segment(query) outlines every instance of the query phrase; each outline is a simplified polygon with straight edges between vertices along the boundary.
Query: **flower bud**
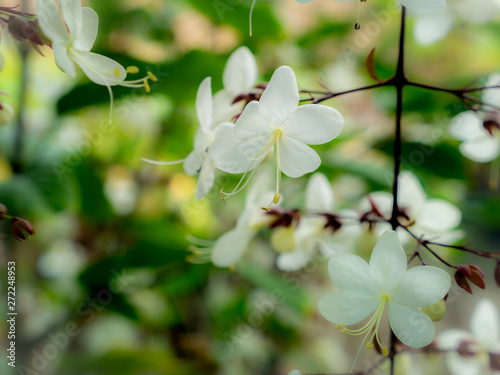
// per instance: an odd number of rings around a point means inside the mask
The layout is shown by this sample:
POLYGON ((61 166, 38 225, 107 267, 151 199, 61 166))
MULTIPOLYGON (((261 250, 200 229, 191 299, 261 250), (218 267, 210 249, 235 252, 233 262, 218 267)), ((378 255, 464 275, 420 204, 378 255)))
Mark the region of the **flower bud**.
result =
POLYGON ((6 124, 10 122, 14 116, 14 111, 12 107, 8 104, 4 103, 0 103, 0 126, 6 124))
POLYGON ((445 300, 441 300, 436 303, 432 305, 424 307, 421 310, 427 315, 428 315, 431 320, 435 322, 439 321, 443 319, 446 313, 446 303, 443 301, 445 300))
POLYGON ((469 280, 474 284, 482 289, 485 289, 484 274, 480 267, 472 264, 470 265, 462 265, 458 266, 454 276, 458 286, 466 291, 471 294, 473 294, 472 290, 469 284, 469 280))
POLYGON ((289 227, 282 227, 275 230, 271 236, 271 245, 276 251, 281 253, 288 252, 292 251, 296 245, 294 231, 294 225, 289 227))
POLYGON ((20 218, 14 217, 11 220, 11 231, 15 238, 21 241, 28 239, 31 236, 35 234, 35 231, 32 225, 26 220, 20 218))

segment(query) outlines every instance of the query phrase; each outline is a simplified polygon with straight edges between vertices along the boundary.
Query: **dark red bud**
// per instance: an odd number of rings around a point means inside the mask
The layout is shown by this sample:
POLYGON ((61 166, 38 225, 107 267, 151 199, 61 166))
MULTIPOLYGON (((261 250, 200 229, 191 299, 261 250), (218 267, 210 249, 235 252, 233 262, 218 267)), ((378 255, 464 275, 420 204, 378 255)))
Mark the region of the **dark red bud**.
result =
POLYGON ((494 274, 495 281, 498 287, 500 287, 500 262, 497 262, 497 265, 495 269, 494 274))
POLYGON ((471 276, 469 277, 470 281, 482 289, 485 289, 486 285, 485 286, 484 276, 484 272, 478 266, 470 264, 470 268, 471 272, 471 276))
POLYGON ((496 371, 500 371, 500 354, 490 353, 489 357, 490 361, 490 366, 491 370, 496 371))
POLYGON ((474 343, 471 341, 464 340, 462 341, 461 341, 457 349, 457 353, 461 356, 467 358, 473 357, 476 353, 472 350, 471 351, 471 347, 474 343))
POLYGON ((487 130, 489 134, 493 136, 494 135, 493 132, 500 129, 500 124, 494 119, 485 119, 483 122, 483 127, 487 130))
POLYGON ((31 236, 35 234, 35 231, 32 225, 26 220, 20 218, 14 217, 11 220, 11 231, 15 238, 21 241, 28 239, 31 236))
POLYGON ((270 223, 269 228, 272 229, 279 227, 290 227, 294 221, 298 224, 300 220, 300 213, 298 209, 287 211, 277 208, 273 208, 266 212, 267 216, 268 215, 274 216, 276 218, 270 223))
POLYGON ((457 267, 457 269, 456 273, 459 273, 464 276, 468 278, 470 278, 472 273, 469 265, 461 265, 457 267))
POLYGON ((466 276, 457 269, 454 276, 455 278, 455 280, 458 286, 467 292, 471 294, 473 294, 472 290, 467 280, 466 276))
POLYGON ((336 232, 338 230, 342 227, 342 223, 337 216, 330 214, 323 214, 324 217, 325 215, 326 221, 326 222, 324 226, 324 229, 330 229, 333 231, 331 232, 336 232))

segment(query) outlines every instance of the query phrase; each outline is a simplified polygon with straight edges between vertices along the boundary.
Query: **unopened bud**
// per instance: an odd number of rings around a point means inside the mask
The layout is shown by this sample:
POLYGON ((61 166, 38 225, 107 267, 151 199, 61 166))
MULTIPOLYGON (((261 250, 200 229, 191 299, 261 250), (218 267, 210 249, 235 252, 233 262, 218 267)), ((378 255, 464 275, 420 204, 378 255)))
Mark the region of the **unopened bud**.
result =
POLYGON ((454 276, 458 286, 466 291, 471 294, 473 293, 471 288, 468 281, 470 281, 474 284, 482 289, 485 289, 484 274, 480 267, 472 264, 470 265, 462 265, 458 266, 454 276))
POLYGON ((4 216, 7 215, 8 211, 7 207, 4 204, 0 203, 0 220, 2 220, 6 217, 4 216))
POLYGON ((443 301, 445 300, 441 300, 436 303, 432 305, 424 307, 421 309, 431 320, 435 322, 439 321, 443 319, 446 313, 446 303, 443 301))
POLYGON ((35 231, 32 225, 26 220, 20 218, 14 217, 11 220, 11 231, 15 238, 21 241, 28 239, 31 236, 35 234, 35 231))

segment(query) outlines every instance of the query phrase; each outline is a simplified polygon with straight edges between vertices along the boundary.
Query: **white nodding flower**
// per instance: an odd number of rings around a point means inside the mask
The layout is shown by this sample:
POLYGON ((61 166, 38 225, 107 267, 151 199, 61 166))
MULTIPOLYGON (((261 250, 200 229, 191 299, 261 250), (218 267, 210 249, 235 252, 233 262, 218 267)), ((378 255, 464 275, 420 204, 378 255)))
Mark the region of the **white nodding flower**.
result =
MULTIPOLYGON (((312 215, 302 217, 298 226, 290 231, 282 230, 286 235, 293 236, 292 241, 277 241, 275 248, 280 253, 277 259, 277 267, 282 270, 289 272, 298 270, 306 265, 310 262, 316 251, 320 251, 323 254, 327 253, 326 242, 328 237, 331 233, 331 229, 324 229, 325 217, 312 215), (284 249, 283 245, 288 242, 294 245, 292 249, 284 249)), ((332 211, 334 207, 334 197, 332 188, 328 179, 322 173, 315 173, 310 178, 306 188, 305 206, 305 210, 317 213, 328 213, 332 211)), ((279 233, 280 228, 274 233, 279 233)))
POLYGON ((258 75, 258 69, 256 59, 250 50, 247 47, 243 46, 236 49, 229 57, 223 72, 223 82, 224 88, 214 95, 214 118, 221 123, 230 121, 243 110, 243 106, 244 102, 234 103, 234 99, 243 94, 248 94, 252 92, 256 83, 258 75))
MULTIPOLYGON (((500 155, 500 132, 498 128, 498 118, 491 118, 491 126, 485 125, 485 121, 490 120, 487 114, 483 117, 472 111, 467 111, 459 114, 452 119, 448 127, 448 131, 453 138, 462 141, 459 147, 460 152, 467 158, 473 161, 481 163, 486 163, 494 160, 500 155)), ((485 109, 490 111, 500 107, 500 88, 484 90, 482 96, 482 101, 494 107, 485 106, 485 109)), ((490 87, 500 85, 500 73, 495 73, 490 75, 485 86, 490 87)))
POLYGON ((295 74, 289 66, 282 66, 276 70, 259 101, 253 101, 248 104, 235 124, 224 124, 219 126, 215 134, 215 141, 210 151, 215 161, 217 168, 229 173, 245 173, 232 193, 225 193, 226 197, 235 194, 245 187, 247 182, 243 183, 248 172, 256 168, 275 150, 276 156, 276 193, 272 203, 278 203, 281 177, 281 172, 290 177, 299 177, 317 169, 321 163, 319 156, 308 144, 316 145, 326 143, 337 137, 343 128, 344 120, 338 111, 330 107, 310 104, 299 106, 299 94, 295 74))
POLYGON ((239 259, 243 256, 251 241, 260 228, 270 222, 270 218, 261 207, 271 199, 273 194, 271 191, 266 190, 267 182, 267 175, 260 175, 253 184, 247 195, 246 199, 245 208, 239 217, 234 228, 228 231, 219 237, 215 243, 211 255, 211 260, 214 265, 222 268, 234 266, 239 259))
POLYGON ((199 126, 195 135, 193 151, 184 159, 173 161, 156 161, 143 158, 143 161, 153 164, 160 165, 170 165, 182 163, 185 173, 192 176, 199 174, 195 195, 195 199, 201 199, 212 189, 216 172, 215 164, 208 151, 211 147, 214 140, 214 131, 219 124, 214 121, 214 110, 211 86, 211 77, 208 77, 203 80, 198 89, 195 104, 197 117, 199 122, 199 126))
POLYGON ((460 329, 452 328, 439 333, 436 337, 436 344, 440 349, 450 351, 446 356, 446 363, 448 368, 452 375, 488 375, 499 374, 498 363, 495 368, 491 368, 490 364, 495 362, 490 360, 490 356, 500 356, 500 318, 497 307, 490 299, 481 299, 475 307, 471 316, 470 325, 470 332, 460 329))
POLYGON ((415 348, 423 347, 431 343, 435 334, 434 324, 428 316, 418 308, 431 305, 439 301, 447 294, 451 284, 451 279, 448 273, 436 267, 430 266, 418 266, 407 270, 407 258, 397 235, 394 231, 386 231, 379 239, 372 252, 369 264, 358 256, 350 254, 338 254, 330 259, 328 266, 330 276, 339 291, 321 298, 318 304, 319 311, 326 319, 335 324, 341 331, 354 336, 363 336, 360 351, 366 341, 367 348, 372 348, 376 341, 383 349, 384 355, 388 355, 388 348, 380 342, 379 327, 385 309, 387 309, 390 326, 395 335, 403 344, 415 348), (344 327, 362 322, 371 315, 371 317, 362 328, 352 330, 344 327))
POLYGON ((60 69, 71 77, 76 77, 76 66, 80 67, 89 79, 95 83, 107 87, 109 91, 112 105, 113 101, 111 86, 119 85, 132 88, 143 87, 149 92, 149 79, 156 81, 156 77, 149 71, 147 76, 137 80, 125 81, 128 72, 134 73, 139 70, 135 67, 125 68, 117 62, 105 56, 90 52, 97 37, 98 25, 98 14, 90 8, 81 6, 81 0, 37 0, 37 16, 41 29, 52 42, 52 46, 56 63, 60 69))
MULTIPOLYGON (((459 209, 449 202, 439 198, 428 199, 426 194, 419 181, 415 175, 408 171, 401 171, 399 178, 399 194, 398 205, 401 211, 415 222, 409 229, 418 236, 423 235, 427 238, 437 237, 440 242, 447 243, 451 243, 463 237, 464 232, 460 230, 455 230, 461 221, 461 213, 459 209)), ((371 200, 375 203, 382 213, 388 217, 391 216, 393 200, 392 194, 385 192, 375 192, 370 194, 371 200)), ((399 227, 398 232, 400 240, 405 244, 409 242, 412 237, 403 229, 399 227)), ((368 211, 371 206, 368 199, 364 199, 360 205, 361 210, 368 211)), ((376 226, 377 230, 381 233, 389 227, 389 223, 385 226, 381 223, 376 226)))
POLYGON ((500 3, 496 0, 482 0, 480 7, 477 0, 459 0, 448 3, 444 10, 430 14, 416 14, 416 19, 413 31, 415 40, 421 45, 431 45, 443 39, 452 29, 455 24, 459 22, 476 23, 476 24, 485 23, 493 20, 497 17, 500 10, 500 3))

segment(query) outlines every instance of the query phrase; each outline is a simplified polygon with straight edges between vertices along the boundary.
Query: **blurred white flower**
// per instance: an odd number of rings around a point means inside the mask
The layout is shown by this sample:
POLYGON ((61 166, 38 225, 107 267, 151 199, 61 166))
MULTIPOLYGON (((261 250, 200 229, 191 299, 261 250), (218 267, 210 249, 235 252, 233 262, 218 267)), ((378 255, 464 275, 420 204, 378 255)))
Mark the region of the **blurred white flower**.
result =
POLYGON ((326 319, 335 324, 341 331, 355 336, 364 335, 362 346, 366 343, 368 348, 372 348, 376 341, 383 350, 384 355, 388 355, 388 348, 380 342, 378 332, 381 320, 386 306, 391 329, 401 342, 410 347, 419 348, 431 343, 435 334, 434 324, 429 317, 417 308, 431 305, 439 301, 447 294, 451 284, 451 279, 448 273, 436 267, 430 266, 418 266, 407 270, 407 258, 395 231, 386 231, 380 238, 373 250, 369 265, 363 258, 350 254, 339 254, 331 258, 328 266, 330 275, 339 291, 323 297, 318 304, 319 311, 326 319), (354 330, 347 329, 344 325, 352 325, 360 322, 372 314, 371 318, 362 328, 354 330))
POLYGON ((500 356, 500 317, 498 313, 498 309, 492 301, 488 299, 481 299, 477 304, 472 313, 470 323, 470 332, 460 329, 454 328, 443 331, 436 336, 436 343, 440 349, 450 351, 446 356, 446 363, 449 370, 453 375, 479 375, 500 374, 500 370, 497 362, 496 367, 490 368, 490 364, 495 362, 490 360, 490 356, 500 356))
MULTIPOLYGON (((460 152, 469 159, 481 163, 486 163, 494 160, 500 155, 500 141, 498 125, 498 119, 492 118, 492 122, 487 121, 491 119, 487 116, 484 118, 472 111, 467 111, 459 114, 452 119, 449 125, 448 130, 451 136, 456 139, 462 141, 459 147, 460 152)), ((500 107, 500 89, 489 89, 483 91, 482 98, 483 102, 496 107, 500 107)), ((485 86, 492 87, 500 84, 500 73, 495 73, 490 75, 485 86)), ((487 111, 493 109, 486 106, 487 111)))
POLYGON ((258 74, 258 69, 255 57, 247 47, 243 46, 236 49, 229 57, 223 72, 223 80, 224 88, 214 95, 214 120, 219 123, 232 121, 233 118, 242 111, 244 102, 233 103, 238 96, 248 94, 252 91, 256 83, 258 74))
POLYGON ((456 0, 451 2, 442 10, 438 12, 430 14, 417 14, 415 25, 413 31, 414 37, 417 42, 422 45, 430 45, 443 39, 451 30, 454 25, 458 21, 472 23, 485 23, 493 20, 498 16, 500 9, 500 2, 497 0, 482 0, 479 5, 477 0, 456 0))
MULTIPOLYGON (((423 235, 427 238, 437 237, 437 240, 444 243, 451 243, 463 237, 464 231, 454 229, 461 223, 461 213, 458 208, 445 200, 436 198, 432 199, 428 199, 418 179, 411 172, 405 171, 401 171, 399 178, 399 195, 398 204, 400 209, 410 220, 414 220, 414 224, 409 228, 415 235, 419 236, 423 235)), ((376 192, 369 195, 371 199, 383 214, 390 218, 393 201, 392 194, 385 192, 376 192)), ((403 229, 399 227, 398 232, 400 240, 405 244, 409 242, 412 237, 403 229)), ((364 199, 360 205, 361 210, 368 211, 372 208, 368 199, 364 199)), ((390 224, 378 223, 375 228, 380 233, 390 227, 390 224)))
MULTIPOLYGON (((289 236, 293 237, 293 248, 289 250, 280 253, 277 259, 277 267, 284 271, 295 271, 303 267, 309 263, 317 250, 325 255, 329 255, 328 248, 325 246, 327 237, 331 235, 332 229, 325 229, 325 217, 312 215, 310 216, 305 215, 301 217, 298 227, 294 228, 289 232, 289 236)), ((305 210, 317 213, 328 213, 332 211, 334 207, 334 197, 331 185, 327 178, 322 173, 315 173, 310 178, 306 188, 305 210)), ((284 241, 277 241, 278 245, 282 245, 284 241)), ((280 251, 279 246, 274 246, 276 250, 280 251)), ((275 231, 274 233, 280 233, 275 231)))
POLYGON ((273 192, 266 190, 267 182, 267 175, 260 175, 255 181, 247 195, 244 210, 239 217, 234 228, 220 236, 215 243, 211 255, 211 260, 213 264, 219 267, 228 267, 232 266, 241 258, 248 247, 251 240, 255 235, 259 229, 269 222, 270 218, 262 208, 273 197, 273 192))
MULTIPOLYGON (((108 57, 90 52, 96 39, 98 30, 98 14, 90 8, 81 6, 81 0, 37 0, 37 16, 41 29, 52 42, 52 46, 56 63, 60 69, 71 77, 76 77, 76 66, 80 67, 90 80, 100 85, 106 86, 109 91, 112 105, 113 99, 111 87, 117 85, 133 88, 143 87, 149 92, 149 78, 156 82, 157 78, 149 71, 147 76, 133 81, 125 81, 127 70, 121 65, 108 57)), ((130 72, 136 72, 137 68, 131 66, 130 72)))
POLYGON ((299 177, 317 169, 321 163, 319 156, 308 144, 321 144, 326 143, 338 136, 343 127, 344 121, 339 112, 330 107, 312 104, 299 106, 299 93, 294 72, 289 66, 282 66, 275 71, 268 86, 264 91, 259 101, 253 101, 248 104, 235 124, 226 123, 218 127, 215 136, 215 141, 210 151, 217 167, 222 170, 229 173, 245 173, 233 192, 224 194, 229 197, 243 189, 247 182, 241 184, 249 171, 259 166, 274 149, 276 149, 277 174, 276 179, 276 193, 272 203, 277 203, 279 199, 281 172, 290 177, 299 177))
POLYGON ((215 164, 208 151, 211 148, 215 138, 213 133, 220 124, 214 121, 214 109, 211 86, 211 78, 208 77, 203 80, 198 89, 195 106, 198 119, 200 125, 196 133, 194 143, 194 150, 184 159, 173 161, 155 161, 143 158, 143 160, 149 163, 159 165, 170 165, 183 163, 183 167, 186 174, 193 176, 199 173, 198 181, 195 194, 195 199, 201 199, 210 191, 213 186, 215 175, 215 164))

